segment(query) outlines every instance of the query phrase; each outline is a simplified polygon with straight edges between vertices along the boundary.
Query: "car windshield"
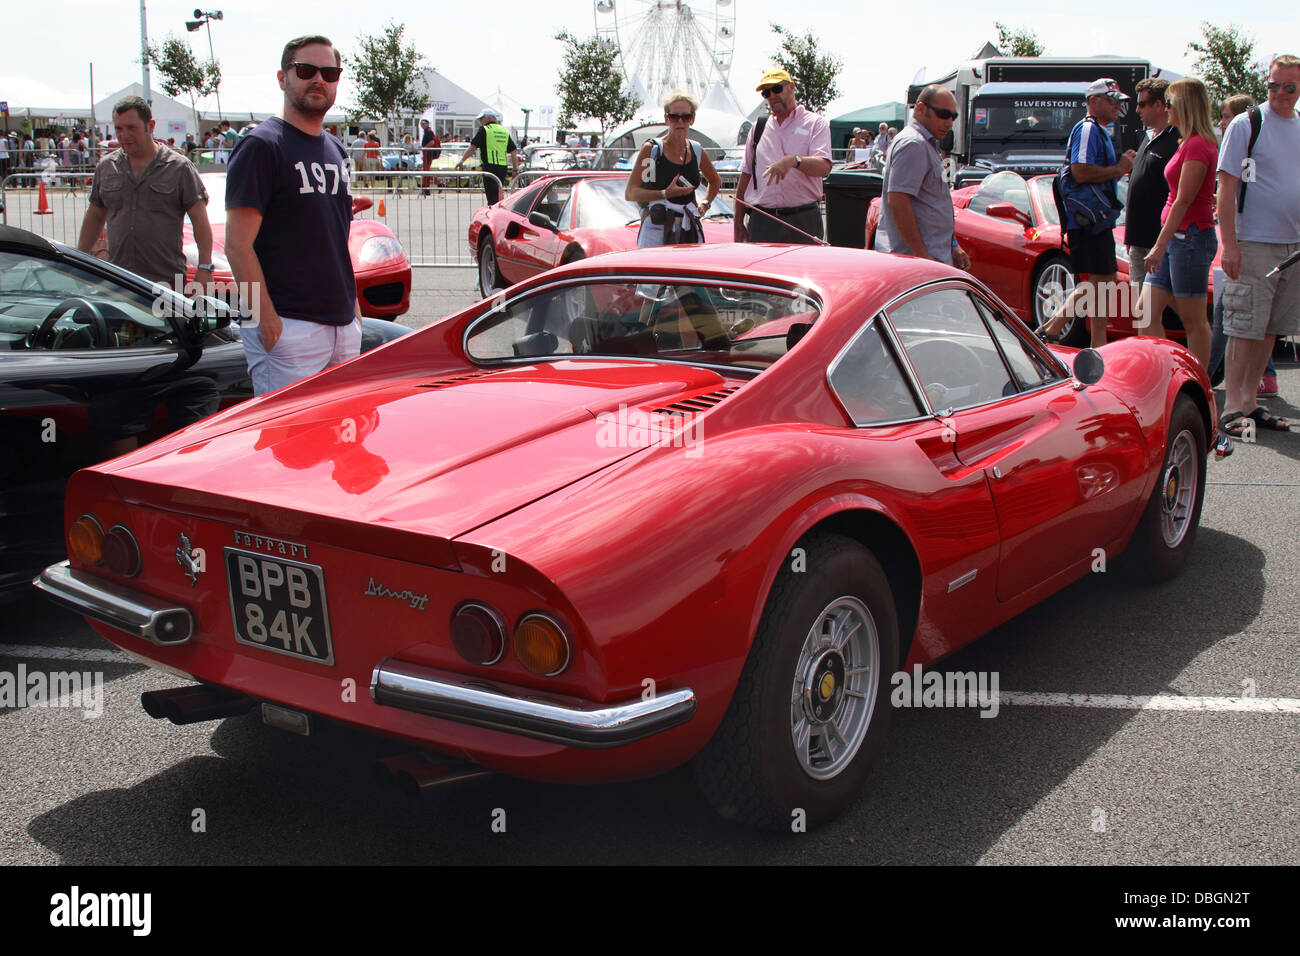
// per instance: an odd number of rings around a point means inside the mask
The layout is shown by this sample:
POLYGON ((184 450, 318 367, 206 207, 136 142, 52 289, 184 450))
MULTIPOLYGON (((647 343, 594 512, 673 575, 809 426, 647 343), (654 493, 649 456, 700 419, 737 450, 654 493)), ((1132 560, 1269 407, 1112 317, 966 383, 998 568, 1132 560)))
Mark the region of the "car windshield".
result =
POLYGON ((497 305, 467 330, 466 351, 475 362, 490 363, 517 359, 564 358, 579 356, 630 356, 715 364, 762 370, 791 349, 818 318, 818 304, 807 296, 782 290, 705 282, 657 280, 648 276, 642 281, 580 281, 562 286, 551 286, 497 305))
MULTIPOLYGON (((1036 192, 1046 223, 1053 225, 1060 225, 1059 219, 1053 196, 1051 175, 1034 178, 1031 182, 1031 188, 1036 192)), ((1126 224, 1128 176, 1117 182, 1117 194, 1119 202, 1126 207, 1121 212, 1115 226, 1122 226, 1126 224)))
POLYGON ((979 139, 993 139, 1046 137, 1063 141, 1086 112, 1086 105, 1079 99, 1065 97, 1025 96, 1002 98, 982 98, 975 101, 972 112, 972 135, 979 139))
MULTIPOLYGON (((640 220, 640 213, 636 203, 629 201, 625 198, 626 179, 619 177, 588 180, 579 200, 578 213, 581 228, 605 228, 623 225, 640 220)), ((708 220, 725 218, 733 215, 733 209, 727 199, 719 195, 704 219, 708 220)), ((707 192, 707 184, 702 182, 696 193, 697 202, 702 202, 707 192)))
POLYGON ((200 177, 209 196, 207 208, 209 223, 218 224, 224 223, 226 219, 225 192, 226 175, 222 173, 206 173, 200 177))

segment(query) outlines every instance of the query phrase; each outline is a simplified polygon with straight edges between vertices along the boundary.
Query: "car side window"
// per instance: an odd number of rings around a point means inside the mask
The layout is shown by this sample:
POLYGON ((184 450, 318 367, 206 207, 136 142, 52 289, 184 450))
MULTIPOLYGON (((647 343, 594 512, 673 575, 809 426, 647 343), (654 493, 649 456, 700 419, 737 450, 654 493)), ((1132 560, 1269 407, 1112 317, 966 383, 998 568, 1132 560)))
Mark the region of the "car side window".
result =
POLYGON ((949 288, 921 294, 890 310, 889 317, 934 410, 959 409, 991 402, 1018 392, 1020 387, 1010 374, 995 343, 970 297, 964 290, 949 288))
POLYGON ((540 185, 535 188, 528 188, 523 190, 509 202, 509 207, 511 211, 523 217, 526 217, 531 208, 532 204, 541 188, 540 185))
POLYGON ((829 372, 830 386, 856 425, 869 425, 919 418, 925 414, 881 329, 881 320, 877 316, 861 330, 850 345, 834 362, 829 372))
POLYGON ((567 180, 554 183, 545 189, 533 208, 534 211, 543 213, 554 222, 558 223, 570 199, 573 189, 573 182, 567 180))
POLYGON ((972 296, 976 306, 985 317, 1021 389, 1031 389, 1062 377, 1012 328, 1005 315, 995 310, 977 297, 972 296))
POLYGON ((62 350, 118 348, 160 344, 175 337, 174 327, 165 316, 169 303, 158 301, 165 308, 155 309, 155 298, 115 284, 73 264, 9 252, 0 252, 0 350, 62 350))

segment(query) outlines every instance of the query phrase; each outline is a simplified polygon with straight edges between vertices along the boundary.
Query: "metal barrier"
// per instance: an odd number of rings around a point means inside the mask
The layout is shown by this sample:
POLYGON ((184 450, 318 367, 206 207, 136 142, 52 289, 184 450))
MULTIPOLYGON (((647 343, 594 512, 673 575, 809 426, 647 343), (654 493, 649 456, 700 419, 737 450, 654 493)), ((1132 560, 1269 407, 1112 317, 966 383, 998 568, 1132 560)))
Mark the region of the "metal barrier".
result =
POLYGON ((89 172, 58 172, 39 168, 34 171, 13 173, 0 182, 0 223, 28 230, 49 239, 76 247, 93 177, 89 172), (42 186, 44 187, 46 212, 40 212, 42 186))
POLYGON ((444 170, 399 170, 378 172, 354 171, 351 187, 354 199, 364 197, 371 199, 373 205, 357 214, 357 218, 370 218, 383 221, 401 242, 413 267, 462 267, 475 265, 474 255, 468 244, 468 227, 475 212, 487 203, 482 184, 489 179, 496 183, 504 197, 507 193, 493 174, 479 170, 448 172, 444 170))

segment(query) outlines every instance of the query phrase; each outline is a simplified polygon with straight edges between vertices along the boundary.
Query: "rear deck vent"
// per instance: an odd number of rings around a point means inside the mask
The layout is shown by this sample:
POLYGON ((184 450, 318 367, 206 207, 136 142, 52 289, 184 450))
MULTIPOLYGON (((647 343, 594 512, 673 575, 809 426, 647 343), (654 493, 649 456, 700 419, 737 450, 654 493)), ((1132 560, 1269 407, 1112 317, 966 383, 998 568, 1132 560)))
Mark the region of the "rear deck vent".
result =
POLYGON ((705 411, 719 403, 739 389, 741 385, 735 385, 653 409, 657 413, 682 417, 692 417, 705 411))
POLYGON ((415 387, 434 389, 446 387, 462 383, 471 380, 494 374, 500 370, 481 370, 448 377, 421 384, 415 387))

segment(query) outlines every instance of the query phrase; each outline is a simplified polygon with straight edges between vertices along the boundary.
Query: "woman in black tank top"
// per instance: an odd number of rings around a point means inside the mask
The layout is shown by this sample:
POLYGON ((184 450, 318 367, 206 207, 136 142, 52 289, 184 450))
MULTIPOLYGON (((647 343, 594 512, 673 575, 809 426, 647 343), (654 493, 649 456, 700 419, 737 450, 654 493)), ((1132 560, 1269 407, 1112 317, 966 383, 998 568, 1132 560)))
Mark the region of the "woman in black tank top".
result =
POLYGON ((642 147, 634 163, 625 192, 626 198, 642 206, 643 216, 637 247, 684 242, 702 243, 704 239, 700 219, 709 209, 721 186, 721 180, 707 153, 693 145, 686 135, 694 119, 698 101, 687 92, 672 92, 664 99, 665 115, 668 131, 661 139, 648 141, 642 147), (702 180, 708 183, 706 200, 697 206, 694 193, 702 180))

